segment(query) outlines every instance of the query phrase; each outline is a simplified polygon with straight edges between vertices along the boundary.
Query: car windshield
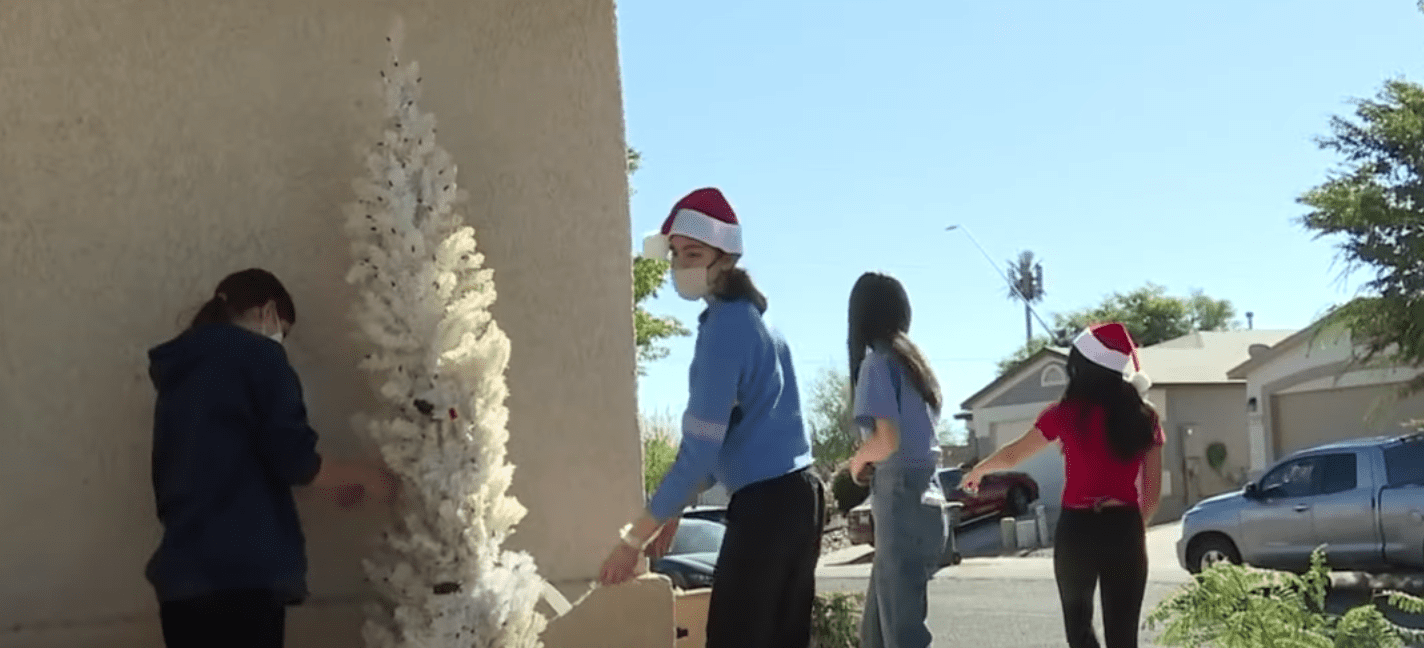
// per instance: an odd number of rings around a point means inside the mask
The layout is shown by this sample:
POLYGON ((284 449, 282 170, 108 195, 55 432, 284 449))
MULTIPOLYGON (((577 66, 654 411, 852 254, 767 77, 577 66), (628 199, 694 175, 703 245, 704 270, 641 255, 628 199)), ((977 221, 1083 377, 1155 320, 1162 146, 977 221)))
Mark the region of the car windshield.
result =
POLYGON ((694 519, 683 519, 680 524, 668 553, 672 555, 694 553, 719 553, 725 531, 725 525, 710 521, 694 519))
POLYGON ((955 491, 959 486, 963 476, 962 470, 958 468, 952 468, 939 471, 939 478, 942 489, 947 493, 955 491))

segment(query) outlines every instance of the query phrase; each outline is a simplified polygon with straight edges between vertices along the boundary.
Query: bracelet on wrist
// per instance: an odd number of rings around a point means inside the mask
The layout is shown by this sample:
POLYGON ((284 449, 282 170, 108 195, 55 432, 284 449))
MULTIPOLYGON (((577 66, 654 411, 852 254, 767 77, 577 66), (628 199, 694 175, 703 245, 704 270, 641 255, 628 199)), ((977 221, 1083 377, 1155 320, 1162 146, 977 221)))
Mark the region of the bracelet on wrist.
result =
POLYGON ((645 541, 640 541, 631 534, 632 524, 624 526, 620 531, 620 540, 622 544, 637 551, 641 551, 645 546, 645 541))

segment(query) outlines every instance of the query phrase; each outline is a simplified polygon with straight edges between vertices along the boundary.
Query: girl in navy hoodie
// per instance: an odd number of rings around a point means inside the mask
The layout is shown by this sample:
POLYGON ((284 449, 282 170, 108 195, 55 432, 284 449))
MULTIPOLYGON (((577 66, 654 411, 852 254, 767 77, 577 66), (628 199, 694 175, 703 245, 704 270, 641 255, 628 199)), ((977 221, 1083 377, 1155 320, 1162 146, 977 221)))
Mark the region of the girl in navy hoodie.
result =
POLYGON ((276 277, 261 269, 248 269, 225 278, 182 335, 150 351, 150 374, 157 391, 151 475, 164 534, 145 571, 158 596, 163 634, 167 648, 207 647, 281 648, 284 640, 285 606, 299 602, 307 595, 304 539, 292 491, 297 485, 321 488, 349 505, 369 494, 388 501, 395 495, 396 479, 387 471, 373 466, 326 460, 316 452, 317 433, 309 426, 299 380, 288 361, 282 342, 297 320, 293 300, 276 277))

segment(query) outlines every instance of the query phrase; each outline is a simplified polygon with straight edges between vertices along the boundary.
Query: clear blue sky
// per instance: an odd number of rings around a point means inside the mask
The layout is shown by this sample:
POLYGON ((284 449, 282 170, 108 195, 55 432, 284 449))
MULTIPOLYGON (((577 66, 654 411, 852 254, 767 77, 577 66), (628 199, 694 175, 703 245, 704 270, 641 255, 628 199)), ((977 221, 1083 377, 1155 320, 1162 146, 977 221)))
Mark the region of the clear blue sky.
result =
MULTIPOLYGON (((964 234, 944 232, 946 224, 965 224, 1000 263, 1028 248, 1042 257, 1047 281, 1043 314, 1095 304, 1106 294, 1154 281, 1179 294, 1196 287, 1256 314, 1256 328, 1299 328, 1351 293, 1328 241, 1315 241, 1293 221, 1303 212, 1294 197, 1321 181, 1336 160, 1312 144, 1333 114, 1348 114, 1350 97, 1371 96, 1391 76, 1424 81, 1424 18, 1412 0, 1210 0, 1195 2, 1016 2, 737 0, 717 3, 623 0, 618 9, 628 139, 644 156, 631 205, 635 239, 658 226, 673 201, 692 188, 713 185, 723 188, 742 219, 747 252, 742 261, 770 298, 769 318, 789 337, 804 395, 825 367, 845 367, 846 300, 853 281, 865 270, 885 270, 905 282, 915 310, 911 335, 929 354, 951 405, 956 405, 995 377, 995 362, 1023 343, 1023 307, 1006 299, 1003 281, 964 234)), ((643 412, 681 412, 692 339, 673 340, 670 357, 651 366, 638 389, 643 412)), ((666 289, 649 307, 693 325, 700 308, 666 289)))

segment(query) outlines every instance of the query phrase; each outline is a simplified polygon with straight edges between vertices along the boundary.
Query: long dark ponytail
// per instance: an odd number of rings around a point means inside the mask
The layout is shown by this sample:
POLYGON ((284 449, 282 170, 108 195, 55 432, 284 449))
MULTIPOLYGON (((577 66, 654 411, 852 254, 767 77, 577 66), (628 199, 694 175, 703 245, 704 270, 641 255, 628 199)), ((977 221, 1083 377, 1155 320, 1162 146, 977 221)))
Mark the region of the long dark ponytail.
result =
POLYGON ((728 301, 744 299, 753 304, 759 311, 764 313, 767 309, 768 303, 766 296, 758 289, 746 269, 736 266, 723 269, 718 275, 712 290, 712 294, 720 299, 728 301))
POLYGON ((868 271, 860 277, 853 287, 849 301, 848 334, 849 378, 853 393, 868 347, 877 346, 887 349, 903 366, 912 385, 926 403, 937 412, 942 408, 942 396, 939 384, 923 353, 908 337, 911 318, 911 309, 907 293, 901 283, 889 275, 868 271))
POLYGON ((1067 363, 1068 384, 1061 402, 1078 406, 1079 430, 1087 430, 1087 420, 1094 408, 1100 408, 1105 416, 1107 442, 1114 455, 1124 462, 1138 459, 1152 445, 1158 423, 1157 414, 1141 396, 1134 385, 1123 378, 1121 373, 1091 362, 1076 347, 1069 352, 1067 363))
POLYGON ((189 329, 209 324, 230 323, 252 308, 259 307, 271 302, 275 304, 279 317, 290 325, 296 325, 296 313, 293 300, 281 282, 270 272, 255 267, 230 274, 219 283, 212 297, 202 306, 189 325, 189 329))

